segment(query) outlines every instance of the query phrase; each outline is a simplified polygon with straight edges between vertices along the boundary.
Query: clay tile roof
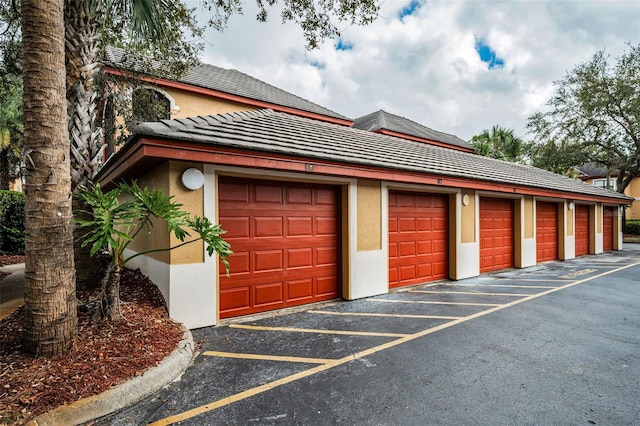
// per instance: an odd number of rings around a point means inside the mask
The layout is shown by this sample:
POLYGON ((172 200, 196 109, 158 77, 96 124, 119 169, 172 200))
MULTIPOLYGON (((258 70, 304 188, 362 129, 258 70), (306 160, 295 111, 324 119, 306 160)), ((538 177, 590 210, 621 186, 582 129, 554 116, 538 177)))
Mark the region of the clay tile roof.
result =
POLYGON ((355 119, 353 127, 358 129, 370 131, 387 130, 438 142, 444 143, 469 149, 474 149, 469 143, 454 135, 440 132, 403 117, 380 110, 355 119))
POLYGON ((630 201, 630 198, 618 193, 589 185, 583 182, 530 166, 497 160, 471 153, 446 148, 305 118, 266 109, 253 111, 179 120, 164 120, 160 122, 143 123, 136 128, 131 143, 141 136, 150 136, 179 141, 187 141, 213 146, 264 152, 337 162, 453 177, 476 179, 481 181, 537 188, 630 201))
MULTIPOLYGON (((182 83, 230 94, 268 103, 334 118, 351 121, 351 119, 338 113, 285 91, 234 69, 227 69, 207 64, 201 64, 190 70, 184 77, 178 80, 182 83)), ((124 50, 108 46, 105 50, 105 63, 117 68, 119 67, 129 69, 136 67, 133 58, 128 56, 124 50)), ((161 64, 157 64, 157 68, 161 70, 161 64)))

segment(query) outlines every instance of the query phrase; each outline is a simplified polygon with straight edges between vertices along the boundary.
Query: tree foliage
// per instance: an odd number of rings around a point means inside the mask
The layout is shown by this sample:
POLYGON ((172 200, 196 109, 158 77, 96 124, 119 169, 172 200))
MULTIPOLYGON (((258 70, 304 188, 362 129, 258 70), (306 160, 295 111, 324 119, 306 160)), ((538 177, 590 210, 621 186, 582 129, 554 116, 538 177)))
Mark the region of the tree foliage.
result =
MULTIPOLYGON (((281 4, 280 16, 283 23, 292 22, 298 25, 303 31, 306 48, 311 49, 316 49, 323 40, 340 36, 337 24, 345 24, 366 25, 372 22, 378 17, 379 3, 373 0, 283 0, 255 0, 259 10, 256 17, 258 21, 265 22, 268 18, 268 8, 281 4)), ((222 31, 227 25, 229 19, 233 14, 243 14, 243 0, 201 0, 201 7, 211 14, 208 24, 215 29, 222 31)))
POLYGON ((604 168, 612 175, 617 175, 617 191, 623 192, 633 178, 640 174, 640 46, 632 46, 613 63, 604 51, 597 52, 591 60, 575 67, 560 81, 555 83, 557 91, 548 102, 549 111, 536 113, 529 118, 527 126, 535 138, 532 154, 533 165, 558 172, 566 172, 569 168, 587 163, 593 163, 604 168))
POLYGON ((105 193, 98 184, 81 190, 77 195, 91 208, 85 212, 88 219, 76 219, 79 226, 87 232, 81 238, 83 246, 90 246, 92 256, 103 250, 110 250, 112 263, 102 283, 102 294, 97 313, 98 318, 120 319, 118 290, 120 269, 133 258, 154 252, 172 250, 200 240, 205 242, 208 255, 218 254, 228 274, 229 266, 227 258, 232 252, 229 244, 221 237, 225 232, 219 224, 215 225, 207 218, 191 216, 182 209, 182 205, 173 201, 173 197, 165 195, 162 191, 142 188, 134 181, 130 184, 121 184, 116 188, 105 193), (126 256, 126 251, 130 244, 140 235, 149 235, 160 221, 166 225, 169 233, 174 235, 181 242, 173 247, 158 247, 126 256), (198 234, 198 238, 185 240, 190 236, 188 229, 198 234))
POLYGON ((525 160, 525 144, 523 140, 515 135, 513 130, 502 127, 499 125, 494 125, 491 130, 485 129, 479 134, 472 137, 471 143, 474 148, 479 154, 492 158, 513 162, 523 163, 525 160))
POLYGON ((22 177, 21 159, 23 143, 22 142, 23 133, 22 110, 22 83, 17 79, 12 79, 6 78, 6 84, 0 85, 0 190, 8 190, 10 181, 14 179, 22 177))

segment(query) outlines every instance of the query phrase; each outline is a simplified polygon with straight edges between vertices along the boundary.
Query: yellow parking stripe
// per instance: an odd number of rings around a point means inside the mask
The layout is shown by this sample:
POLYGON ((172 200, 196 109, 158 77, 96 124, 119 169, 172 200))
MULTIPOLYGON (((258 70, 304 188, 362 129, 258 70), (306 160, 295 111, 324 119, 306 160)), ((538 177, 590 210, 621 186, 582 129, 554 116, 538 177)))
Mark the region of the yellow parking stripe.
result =
POLYGON ((564 283, 568 280, 566 279, 557 279, 537 278, 519 278, 515 277, 517 278, 512 278, 518 281, 529 282, 559 282, 564 283))
POLYGON ((419 338, 492 313, 572 287, 632 267, 640 265, 639 262, 577 281, 520 299, 479 312, 460 319, 448 322, 386 343, 355 354, 346 356, 342 358, 265 384, 186 411, 149 424, 153 426, 164 426, 195 417, 199 415, 250 397, 272 389, 338 366, 419 338))
POLYGON ((289 327, 278 327, 256 326, 240 324, 230 324, 229 327, 233 328, 266 331, 302 332, 305 333, 328 334, 344 335, 365 336, 388 337, 404 337, 409 334, 388 333, 353 331, 340 330, 318 329, 295 328, 289 327))
MULTIPOLYGON (((529 286, 525 285, 520 285, 498 284, 494 285, 488 284, 459 284, 447 284, 451 286, 470 287, 479 287, 502 288, 516 288, 539 289, 552 289, 558 286, 539 286, 533 285, 529 286)), ((566 282, 564 279, 562 282, 566 282)))
POLYGON ((447 305, 472 306, 482 306, 489 307, 502 306, 499 304, 476 303, 458 302, 431 301, 421 301, 423 300, 415 301, 404 300, 382 299, 365 299, 368 301, 374 302, 395 303, 418 304, 424 304, 447 305))
POLYGON ((331 359, 313 358, 300 357, 267 355, 243 353, 237 353, 214 351, 204 351, 203 355, 209 356, 240 359, 261 360, 275 361, 292 362, 304 363, 323 364, 329 363, 336 360, 331 359))
POLYGON ((493 293, 475 292, 453 291, 435 291, 415 290, 411 290, 410 293, 434 294, 446 294, 467 295, 490 296, 502 296, 521 297, 525 297, 531 294, 509 293, 493 293))
POLYGON ((378 317, 387 317, 402 318, 425 319, 433 319, 454 320, 459 319, 464 317, 452 316, 422 315, 404 314, 375 313, 349 312, 344 312, 324 311, 315 310, 311 311, 307 311, 308 313, 319 314, 331 315, 344 316, 355 316, 378 317))

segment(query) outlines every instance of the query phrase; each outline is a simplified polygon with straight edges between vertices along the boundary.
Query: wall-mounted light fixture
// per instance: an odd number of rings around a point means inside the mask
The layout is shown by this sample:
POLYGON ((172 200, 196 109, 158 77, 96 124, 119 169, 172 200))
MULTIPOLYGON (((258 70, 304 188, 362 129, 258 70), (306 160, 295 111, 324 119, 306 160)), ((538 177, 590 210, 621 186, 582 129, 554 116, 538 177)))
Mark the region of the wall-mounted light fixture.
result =
POLYGON ((568 204, 568 210, 571 211, 574 209, 574 202, 572 201, 571 200, 568 204))
POLYGON ((204 177, 203 172, 196 168, 187 168, 182 174, 181 178, 183 185, 187 188, 191 190, 195 190, 201 188, 204 183, 204 177))
POLYGON ((469 194, 464 194, 462 197, 462 205, 464 206, 468 206, 470 202, 470 199, 469 194))

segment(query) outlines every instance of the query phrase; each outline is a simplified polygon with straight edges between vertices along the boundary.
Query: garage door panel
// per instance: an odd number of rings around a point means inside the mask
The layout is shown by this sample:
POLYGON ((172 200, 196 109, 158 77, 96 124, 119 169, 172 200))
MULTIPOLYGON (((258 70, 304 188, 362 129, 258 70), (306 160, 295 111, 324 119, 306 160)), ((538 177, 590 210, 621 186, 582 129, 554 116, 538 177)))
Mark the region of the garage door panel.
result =
POLYGON ((337 264, 338 255, 336 247, 315 247, 316 257, 316 266, 320 266, 335 265, 337 264))
POLYGON ((251 289, 248 285, 244 287, 238 287, 231 289, 220 290, 220 305, 225 307, 229 310, 233 310, 240 309, 244 308, 250 304, 250 299, 251 289))
POLYGON ((271 271, 275 270, 280 272, 283 268, 283 250, 265 250, 263 251, 254 251, 254 264, 255 266, 253 272, 271 271))
POLYGON ((509 199, 490 198, 484 197, 480 199, 480 271, 485 272, 494 271, 514 267, 514 212, 513 201, 509 199))
POLYGON ((414 218, 399 218, 399 232, 409 233, 413 233, 416 232, 416 219, 414 218))
POLYGON ((589 206, 584 205, 575 205, 575 256, 581 256, 589 254, 590 236, 589 206))
POLYGON ((415 229, 419 232, 428 232, 433 230, 434 228, 433 223, 433 219, 429 218, 423 218, 421 217, 416 219, 417 225, 417 229, 415 229))
POLYGON ((288 281, 287 286, 288 300, 297 301, 313 297, 313 279, 309 278, 304 278, 306 279, 288 281))
POLYGON ((415 198, 413 194, 408 194, 398 193, 396 197, 396 206, 399 207, 409 207, 414 208, 415 206, 415 198))
POLYGON ((312 188, 301 188, 297 187, 295 188, 287 188, 287 204, 306 205, 312 205, 312 188))
POLYGON ((224 235, 224 239, 229 241, 230 240, 240 238, 250 238, 250 218, 245 216, 246 217, 220 217, 219 219, 221 223, 225 223, 224 229, 228 232, 224 235))
POLYGON ((389 221, 389 233, 397 233, 398 231, 398 219, 396 218, 391 218, 390 216, 389 221))
POLYGON ((420 255, 428 255, 434 252, 432 248, 433 246, 431 241, 418 241, 417 244, 418 249, 417 250, 417 254, 420 255))
POLYGON ((609 251, 613 250, 614 246, 613 242, 614 240, 613 235, 614 223, 614 219, 616 215, 616 211, 615 207, 604 207, 603 214, 603 251, 609 251))
MULTIPOLYGON (((233 251, 235 252, 230 256, 227 259, 229 263, 231 273, 236 274, 248 273, 251 272, 250 265, 250 258, 251 254, 247 251, 237 252, 233 251)), ((224 271, 224 265, 223 268, 224 271)))
POLYGON ((333 206, 337 205, 337 192, 333 189, 322 188, 318 188, 315 192, 315 201, 316 205, 333 206))
POLYGON ((298 249, 287 249, 287 269, 291 269, 309 267, 313 266, 313 248, 300 248, 298 249))
POLYGON ((417 277, 420 278, 427 278, 433 275, 433 265, 430 263, 426 264, 421 264, 417 266, 417 277))
POLYGON ((412 241, 413 242, 401 242, 400 245, 400 252, 399 256, 402 257, 409 257, 407 256, 414 257, 416 254, 416 243, 412 241))
POLYGON ((227 196, 219 199, 219 217, 222 228, 234 230, 227 235, 235 253, 229 259, 231 266, 231 277, 224 275, 224 268, 220 268, 220 318, 248 314, 335 298, 339 295, 339 234, 337 188, 328 186, 279 182, 275 183, 253 182, 248 180, 231 178, 219 178, 219 193, 227 196), (251 194, 248 202, 242 197, 233 196, 232 192, 237 190, 251 194))
POLYGON ((218 191, 218 198, 220 202, 230 201, 236 204, 249 204, 249 195, 250 191, 248 183, 239 183, 227 182, 219 184, 218 191))
POLYGON ((254 204, 275 204, 282 205, 283 201, 282 197, 283 193, 282 186, 280 185, 266 185, 256 184, 254 187, 254 204))
POLYGON ((556 203, 542 202, 536 202, 536 235, 537 257, 538 262, 554 260, 558 259, 558 209, 556 203))
POLYGON ((389 268, 389 282, 391 283, 395 283, 399 282, 399 267, 397 266, 393 266, 389 268))
POLYGON ((253 305, 257 307, 276 304, 282 304, 284 301, 284 288, 283 282, 275 282, 257 285, 253 286, 254 294, 254 301, 253 305))
POLYGON ((287 228, 286 236, 297 237, 311 237, 313 234, 313 219, 310 215, 305 217, 287 217, 287 228))
POLYGON ((316 235, 321 236, 321 235, 328 236, 335 236, 337 233, 337 219, 334 217, 316 217, 316 228, 317 230, 316 235))
POLYGON ((448 196, 423 193, 406 193, 390 191, 389 196, 389 279, 390 287, 396 287, 445 278, 447 274, 447 267, 436 266, 436 264, 447 263, 447 205, 448 196))
POLYGON ((416 279, 416 266, 412 265, 408 265, 406 266, 401 266, 400 269, 400 280, 401 282, 412 281, 416 279))
POLYGON ((329 299, 337 297, 338 295, 337 289, 339 284, 337 278, 334 276, 328 276, 324 277, 319 277, 316 279, 317 287, 317 291, 316 296, 320 297, 324 297, 325 299, 329 299))
POLYGON ((283 230, 283 221, 282 217, 254 217, 254 237, 257 238, 280 237, 284 237, 283 230))

